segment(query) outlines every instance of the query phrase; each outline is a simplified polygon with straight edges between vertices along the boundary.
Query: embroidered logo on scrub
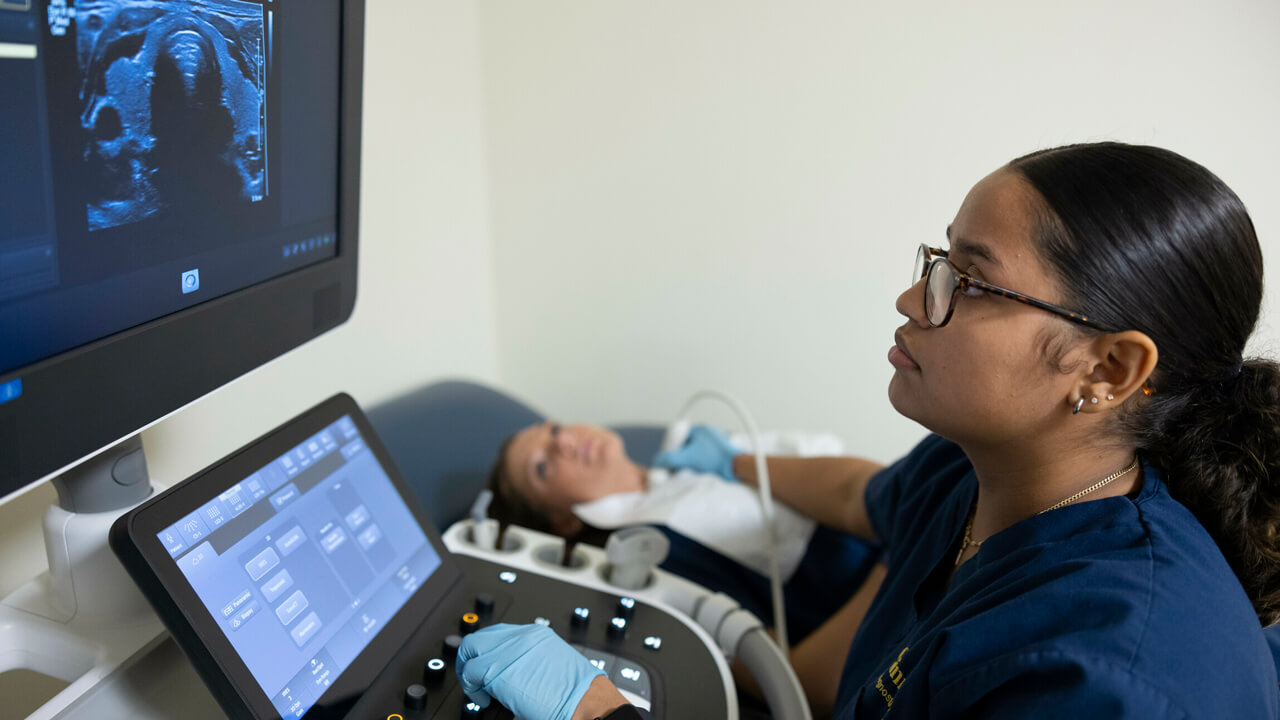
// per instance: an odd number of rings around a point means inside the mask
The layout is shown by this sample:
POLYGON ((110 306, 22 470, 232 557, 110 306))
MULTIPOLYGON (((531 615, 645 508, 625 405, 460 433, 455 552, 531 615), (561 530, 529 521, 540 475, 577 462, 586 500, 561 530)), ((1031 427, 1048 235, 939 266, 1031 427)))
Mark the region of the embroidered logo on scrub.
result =
MULTIPOLYGON (((895 661, 890 666, 887 673, 894 693, 900 688, 905 680, 905 675, 900 666, 903 657, 909 650, 909 646, 902 648, 895 661)), ((894 702, 894 696, 885 682, 885 675, 881 674, 877 680, 876 687, 886 703, 886 709, 891 708, 894 702)))

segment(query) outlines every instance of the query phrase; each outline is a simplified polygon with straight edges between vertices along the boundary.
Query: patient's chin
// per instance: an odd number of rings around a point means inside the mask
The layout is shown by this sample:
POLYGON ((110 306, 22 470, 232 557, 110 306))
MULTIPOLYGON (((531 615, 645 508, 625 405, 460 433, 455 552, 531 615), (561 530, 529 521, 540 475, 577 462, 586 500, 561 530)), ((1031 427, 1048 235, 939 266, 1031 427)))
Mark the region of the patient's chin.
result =
POLYGON ((604 449, 607 458, 612 462, 617 462, 622 461, 629 462, 629 458, 626 453, 625 445, 621 437, 614 433, 610 433, 604 449))
POLYGON ((570 513, 566 513, 566 515, 561 517, 552 519, 551 525, 553 533, 561 537, 569 538, 575 536, 583 530, 584 526, 583 522, 570 513))

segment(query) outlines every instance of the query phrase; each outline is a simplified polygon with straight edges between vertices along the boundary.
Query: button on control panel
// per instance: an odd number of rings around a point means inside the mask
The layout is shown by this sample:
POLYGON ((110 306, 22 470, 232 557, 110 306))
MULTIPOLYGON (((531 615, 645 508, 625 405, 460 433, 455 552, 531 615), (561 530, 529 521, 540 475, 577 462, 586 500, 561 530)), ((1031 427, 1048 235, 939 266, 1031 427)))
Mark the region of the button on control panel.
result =
POLYGON ((572 646, 583 654, 595 666, 604 671, 611 681, 621 690, 648 700, 651 696, 651 684, 649 672, 640 664, 604 651, 597 650, 578 645, 572 646))
POLYGON ((618 599, 615 616, 624 618, 629 620, 633 615, 636 602, 635 598, 626 597, 622 597, 618 599))
POLYGON ((610 678, 619 689, 625 693, 630 693, 646 699, 650 698, 651 688, 650 675, 639 664, 623 659, 619 659, 618 663, 610 678))
MULTIPOLYGON (((493 594, 485 592, 476 594, 473 600, 475 611, 459 614, 459 632, 446 634, 440 642, 440 655, 427 658, 422 666, 421 679, 406 686, 403 691, 402 707, 394 714, 409 720, 428 717, 507 718, 511 715, 495 703, 484 709, 464 695, 453 676, 457 654, 465 636, 493 622, 498 602, 493 594), (435 713, 427 712, 429 704, 438 707, 435 713), (450 712, 449 707, 457 707, 457 716, 450 712), (439 701, 446 696, 457 701, 439 701)), ((652 715, 653 684, 648 670, 638 663, 614 653, 577 642, 586 634, 590 624, 591 608, 585 605, 574 605, 566 610, 575 639, 573 645, 591 664, 604 672, 632 703, 652 715)), ((605 639, 612 648, 625 638, 630 621, 626 618, 634 615, 635 599, 619 598, 614 609, 618 614, 611 618, 605 629, 605 639)), ((543 615, 530 618, 502 618, 502 622, 536 622, 550 627, 551 623, 543 615)))
POLYGON ((622 617, 615 617, 611 619, 607 629, 608 637, 611 641, 617 641, 625 638, 627 627, 627 620, 622 617))

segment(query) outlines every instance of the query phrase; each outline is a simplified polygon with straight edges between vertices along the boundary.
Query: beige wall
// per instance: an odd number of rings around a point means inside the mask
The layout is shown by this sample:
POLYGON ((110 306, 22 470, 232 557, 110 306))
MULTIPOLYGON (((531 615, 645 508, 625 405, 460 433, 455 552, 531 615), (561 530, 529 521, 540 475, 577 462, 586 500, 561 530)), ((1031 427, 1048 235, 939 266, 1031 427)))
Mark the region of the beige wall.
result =
MULTIPOLYGON (((411 0, 374 0, 368 3, 366 55, 359 284, 355 313, 346 324, 190 406, 143 434, 152 478, 168 485, 184 478, 335 392, 347 391, 366 407, 407 389, 444 376, 464 376, 491 382, 495 380, 492 291, 482 130, 484 125, 474 7, 464 0, 418 2, 411 0)), ((45 568, 38 515, 54 494, 47 484, 0 507, 0 595, 45 568)))
MULTIPOLYGON (((970 185, 1008 159, 1043 146, 1107 138, 1168 146, 1205 164, 1233 186, 1253 212, 1273 278, 1280 275, 1280 138, 1275 119, 1280 116, 1280 5, 1272 0, 1159 0, 1051 2, 1012 0, 885 2, 736 0, 518 3, 491 0, 480 4, 480 33, 486 88, 500 378, 548 411, 570 420, 668 419, 697 387, 714 387, 739 395, 762 426, 834 429, 857 451, 888 461, 906 450, 924 431, 893 413, 885 396, 892 331, 901 321, 892 304, 906 284, 917 243, 938 243, 970 185)), ((1277 285, 1271 281, 1260 344, 1276 348, 1277 285)))
MULTIPOLYGON (((1280 135, 1273 128, 1280 111, 1280 5, 1271 0, 1043 3, 1009 0, 962 3, 734 0, 568 1, 369 0, 360 289, 355 316, 345 325, 165 421, 145 435, 153 476, 163 484, 181 479, 335 391, 347 390, 366 406, 430 380, 459 375, 497 383, 560 417, 589 420, 668 419, 696 388, 713 387, 738 394, 764 426, 835 430, 856 450, 887 461, 909 447, 922 431, 893 413, 885 398, 895 296, 903 288, 916 243, 939 240, 970 184, 1002 162, 1038 146, 1109 137, 1169 146, 1205 163, 1235 188, 1252 209, 1274 277, 1280 257, 1280 135)), ((0 508, 0 594, 43 569, 37 511, 53 494, 45 485, 0 508)), ((1273 281, 1258 346, 1277 353, 1277 297, 1273 281)))

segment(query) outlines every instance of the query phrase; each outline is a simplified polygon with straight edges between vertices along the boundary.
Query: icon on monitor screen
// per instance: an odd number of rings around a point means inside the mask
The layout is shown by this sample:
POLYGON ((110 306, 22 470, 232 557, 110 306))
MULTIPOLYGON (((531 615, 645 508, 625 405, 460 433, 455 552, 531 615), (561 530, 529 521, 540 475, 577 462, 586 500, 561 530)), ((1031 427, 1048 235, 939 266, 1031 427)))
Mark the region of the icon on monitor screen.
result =
POLYGON ((2 404, 15 399, 22 394, 22 383, 21 379, 16 379, 0 384, 0 404, 2 404))
POLYGON ((181 278, 181 285, 183 294, 187 294, 198 290, 200 285, 199 273, 198 269, 192 269, 182 273, 181 278))

